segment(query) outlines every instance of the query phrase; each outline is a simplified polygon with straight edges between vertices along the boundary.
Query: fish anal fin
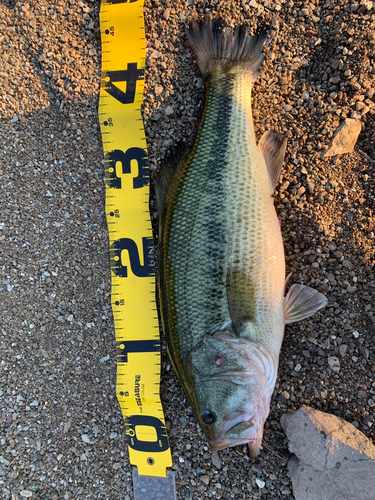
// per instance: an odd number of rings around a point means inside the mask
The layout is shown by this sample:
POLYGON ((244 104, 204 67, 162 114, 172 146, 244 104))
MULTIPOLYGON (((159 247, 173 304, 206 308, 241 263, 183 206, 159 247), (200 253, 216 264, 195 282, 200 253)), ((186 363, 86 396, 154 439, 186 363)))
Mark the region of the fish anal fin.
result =
POLYGON ((284 159, 287 141, 287 139, 281 134, 275 131, 267 130, 263 135, 259 142, 259 146, 264 156, 271 181, 273 190, 274 190, 278 182, 280 175, 284 159))
POLYGON ((321 293, 314 289, 304 285, 294 284, 290 289, 284 300, 284 320, 285 324, 296 322, 307 318, 314 314, 319 310, 327 305, 327 298, 321 293))
POLYGON ((253 322, 255 319, 256 308, 255 303, 255 288, 254 283, 250 276, 244 271, 235 268, 233 269, 229 269, 227 274, 226 289, 229 311, 235 333, 238 335, 244 330, 249 322, 253 322))

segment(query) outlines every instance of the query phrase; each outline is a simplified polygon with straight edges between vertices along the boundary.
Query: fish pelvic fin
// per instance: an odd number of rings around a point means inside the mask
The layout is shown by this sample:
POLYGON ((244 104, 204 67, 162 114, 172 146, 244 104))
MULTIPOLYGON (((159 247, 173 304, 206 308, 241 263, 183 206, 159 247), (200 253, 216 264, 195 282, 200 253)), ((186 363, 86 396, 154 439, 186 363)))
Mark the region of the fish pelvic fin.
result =
POLYGON ((265 159, 273 190, 274 190, 278 182, 282 168, 286 149, 287 139, 281 134, 272 130, 268 130, 262 136, 258 145, 262 152, 265 159))
POLYGON ((250 35, 246 26, 241 26, 234 29, 224 27, 222 22, 205 18, 201 23, 194 18, 189 22, 187 33, 188 41, 196 57, 197 63, 205 79, 209 74, 221 69, 225 71, 229 70, 234 66, 241 66, 252 75, 253 82, 257 79, 260 74, 258 70, 265 58, 263 52, 263 48, 270 43, 270 29, 265 30, 254 36, 250 35))
POLYGON ((288 324, 302 320, 313 315, 319 310, 327 305, 327 298, 321 293, 314 289, 304 285, 294 284, 290 289, 284 300, 284 320, 285 324, 288 324))

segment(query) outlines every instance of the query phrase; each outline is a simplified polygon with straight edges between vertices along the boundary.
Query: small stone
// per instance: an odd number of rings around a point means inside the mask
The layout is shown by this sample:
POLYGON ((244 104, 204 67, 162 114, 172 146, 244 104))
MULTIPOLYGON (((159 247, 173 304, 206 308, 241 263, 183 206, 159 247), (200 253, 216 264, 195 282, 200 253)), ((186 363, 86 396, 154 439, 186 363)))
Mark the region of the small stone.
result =
POLYGON ((208 485, 210 481, 210 476, 206 474, 204 476, 203 474, 200 478, 204 484, 208 485))
POLYGON ((308 188, 310 193, 313 193, 315 188, 315 185, 310 179, 307 183, 308 188))
POLYGON ((198 88, 198 89, 203 87, 204 83, 204 80, 201 78, 199 78, 196 83, 196 88, 198 88))
POLYGON ((289 187, 290 183, 289 181, 285 181, 281 184, 280 189, 280 191, 286 190, 289 187))
POLYGON ((283 394, 279 394, 277 397, 277 401, 278 401, 283 404, 287 403, 286 402, 286 399, 284 395, 283 394))
POLYGON ((289 393, 285 390, 281 393, 283 397, 287 400, 291 399, 290 398, 290 397, 289 393))
POLYGON ((155 95, 158 96, 162 93, 164 89, 163 86, 156 84, 154 89, 155 91, 155 95))
POLYGON ((167 116, 171 116, 174 112, 173 108, 171 106, 167 106, 165 110, 165 115, 167 116))
POLYGON ((25 498, 29 498, 32 497, 33 494, 31 490, 23 490, 20 492, 20 496, 25 498))
POLYGON ((156 59, 162 56, 161 55, 157 50, 155 50, 150 54, 149 59, 156 59))
POLYGON ((340 364, 339 360, 336 356, 332 356, 328 358, 328 363, 332 370, 336 372, 339 372, 340 370, 340 364))
POLYGON ((353 152, 356 143, 360 132, 362 127, 360 121, 355 119, 346 118, 340 125, 336 130, 327 150, 318 155, 322 158, 353 152))
POLYGON ((214 466, 218 469, 222 468, 221 467, 221 463, 219 455, 217 451, 215 450, 213 451, 212 452, 212 462, 214 466))
POLYGON ((91 444, 91 441, 88 435, 86 434, 82 434, 81 438, 83 442, 88 443, 86 444, 91 444))
POLYGON ((354 265, 348 260, 344 259, 342 262, 342 265, 346 268, 350 268, 354 265))
POLYGON ((259 488, 261 488, 261 489, 265 487, 265 482, 262 480, 258 478, 256 478, 255 481, 259 488))
POLYGON ((341 344, 339 347, 339 352, 342 357, 345 357, 347 349, 348 349, 348 345, 345 344, 341 344))

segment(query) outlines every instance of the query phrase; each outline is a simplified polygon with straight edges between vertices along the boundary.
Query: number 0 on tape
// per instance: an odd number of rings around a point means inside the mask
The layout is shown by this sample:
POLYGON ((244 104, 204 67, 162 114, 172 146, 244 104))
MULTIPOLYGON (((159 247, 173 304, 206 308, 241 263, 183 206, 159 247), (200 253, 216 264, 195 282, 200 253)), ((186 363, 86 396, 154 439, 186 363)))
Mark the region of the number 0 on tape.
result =
POLYGON ((103 0, 100 17, 102 44, 102 72, 99 107, 99 116, 104 150, 106 185, 106 212, 109 231, 112 278, 112 304, 116 334, 117 356, 117 397, 124 417, 131 464, 137 465, 139 475, 166 477, 166 468, 172 465, 171 456, 159 392, 160 384, 160 351, 159 328, 155 295, 155 271, 150 255, 153 245, 152 231, 149 210, 149 175, 145 136, 140 108, 144 86, 145 52, 145 40, 143 14, 143 0, 103 0))

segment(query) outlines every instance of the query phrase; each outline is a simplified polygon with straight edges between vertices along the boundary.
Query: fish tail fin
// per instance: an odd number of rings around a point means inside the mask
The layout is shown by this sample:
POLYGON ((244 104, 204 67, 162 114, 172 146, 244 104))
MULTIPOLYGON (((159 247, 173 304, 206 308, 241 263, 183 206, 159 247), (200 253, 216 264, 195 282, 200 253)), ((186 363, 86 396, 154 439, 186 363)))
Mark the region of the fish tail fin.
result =
POLYGON ((188 41, 196 57, 198 65, 205 79, 211 73, 220 70, 227 71, 231 69, 235 66, 240 66, 251 74, 253 81, 257 79, 260 74, 259 69, 265 58, 263 51, 264 47, 270 44, 271 39, 270 34, 272 26, 256 35, 251 36, 248 32, 248 28, 244 25, 234 29, 224 27, 222 22, 207 18, 200 22, 194 18, 189 22, 187 34, 188 41))

